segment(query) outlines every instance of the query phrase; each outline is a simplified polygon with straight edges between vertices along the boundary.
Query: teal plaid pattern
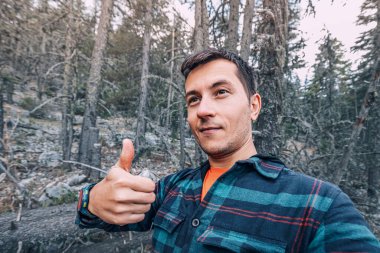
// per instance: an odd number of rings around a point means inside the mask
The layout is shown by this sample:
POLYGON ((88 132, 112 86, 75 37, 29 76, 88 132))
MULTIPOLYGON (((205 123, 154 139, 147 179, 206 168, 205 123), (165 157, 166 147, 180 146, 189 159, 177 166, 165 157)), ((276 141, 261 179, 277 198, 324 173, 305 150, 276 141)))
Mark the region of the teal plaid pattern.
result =
POLYGON ((334 185, 290 170, 279 160, 273 157, 257 155, 247 160, 239 161, 216 181, 202 201, 200 200, 203 179, 209 167, 208 161, 196 169, 186 169, 164 178, 156 184, 156 200, 143 222, 122 226, 108 224, 97 218, 90 219, 78 211, 76 222, 82 228, 100 228, 109 231, 124 231, 128 230, 145 231, 153 228, 153 247, 155 252, 312 252, 380 252, 380 245, 378 240, 369 229, 366 223, 347 195, 334 185))

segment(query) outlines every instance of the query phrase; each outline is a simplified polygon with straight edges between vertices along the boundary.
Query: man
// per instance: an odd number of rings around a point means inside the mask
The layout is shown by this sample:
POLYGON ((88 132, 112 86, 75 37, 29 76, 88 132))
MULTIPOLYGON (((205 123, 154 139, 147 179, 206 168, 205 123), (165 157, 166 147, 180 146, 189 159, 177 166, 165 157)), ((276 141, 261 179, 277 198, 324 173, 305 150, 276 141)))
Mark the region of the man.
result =
POLYGON ((197 141, 208 156, 208 161, 197 169, 186 169, 162 179, 156 185, 149 179, 131 175, 129 171, 133 157, 133 146, 130 140, 124 140, 120 159, 99 184, 87 186, 82 192, 78 207, 77 223, 82 228, 101 228, 109 231, 148 230, 153 226, 153 245, 155 252, 380 252, 379 242, 368 228, 365 222, 348 197, 338 188, 330 184, 292 171, 276 158, 257 154, 252 138, 251 129, 252 121, 257 120, 261 107, 261 97, 257 94, 251 68, 235 54, 222 50, 208 49, 187 58, 183 64, 181 70, 185 77, 185 95, 188 112, 188 122, 197 141))

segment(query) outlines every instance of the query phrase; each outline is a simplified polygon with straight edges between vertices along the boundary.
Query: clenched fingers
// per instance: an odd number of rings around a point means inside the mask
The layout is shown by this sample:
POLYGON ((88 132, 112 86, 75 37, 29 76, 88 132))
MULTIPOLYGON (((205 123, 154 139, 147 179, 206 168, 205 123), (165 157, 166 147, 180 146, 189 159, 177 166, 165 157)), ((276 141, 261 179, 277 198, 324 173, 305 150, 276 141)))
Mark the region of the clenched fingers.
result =
POLYGON ((120 204, 113 208, 113 213, 116 215, 121 215, 126 213, 133 214, 144 214, 148 212, 150 210, 151 206, 150 204, 126 204, 124 205, 120 204))

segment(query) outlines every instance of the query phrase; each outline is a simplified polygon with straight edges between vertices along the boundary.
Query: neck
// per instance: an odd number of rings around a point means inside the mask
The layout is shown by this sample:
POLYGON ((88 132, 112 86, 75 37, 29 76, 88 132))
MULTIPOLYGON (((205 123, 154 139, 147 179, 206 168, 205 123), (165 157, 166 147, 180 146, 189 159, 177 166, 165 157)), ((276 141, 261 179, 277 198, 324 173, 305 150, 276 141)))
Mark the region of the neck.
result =
POLYGON ((257 154, 257 152, 252 140, 253 139, 249 139, 245 144, 238 149, 230 153, 223 155, 219 156, 215 156, 209 155, 208 158, 210 165, 210 167, 215 168, 231 168, 237 161, 241 160, 245 160, 256 154, 257 154))

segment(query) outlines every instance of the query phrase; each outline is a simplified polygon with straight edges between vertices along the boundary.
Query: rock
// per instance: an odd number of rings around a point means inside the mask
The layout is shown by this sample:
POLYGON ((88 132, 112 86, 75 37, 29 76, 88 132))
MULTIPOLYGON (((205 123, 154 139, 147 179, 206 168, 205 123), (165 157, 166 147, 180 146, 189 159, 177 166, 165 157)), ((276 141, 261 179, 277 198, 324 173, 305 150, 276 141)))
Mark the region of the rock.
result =
POLYGON ((83 116, 75 115, 74 117, 73 124, 76 125, 81 125, 83 121, 83 116))
POLYGON ((75 201, 76 192, 67 184, 62 182, 59 182, 55 184, 50 184, 46 186, 44 192, 38 200, 43 206, 48 206, 52 205, 57 204, 67 203, 75 201))
POLYGON ((71 192, 70 187, 70 186, 65 183, 59 182, 59 183, 51 187, 46 188, 45 191, 48 197, 51 198, 60 198, 70 192, 71 192))
POLYGON ((148 146, 157 146, 160 142, 160 138, 155 135, 151 133, 147 132, 145 135, 145 139, 148 146))
POLYGON ((28 186, 36 180, 34 177, 32 177, 24 179, 19 182, 19 185, 24 188, 28 188, 28 186))
POLYGON ((60 163, 61 155, 58 153, 54 151, 45 151, 39 156, 38 160, 40 165, 46 166, 49 167, 57 167, 60 163))
POLYGON ((84 182, 85 180, 86 182, 87 177, 84 175, 75 175, 67 179, 67 183, 69 186, 73 186, 78 185, 84 182))

